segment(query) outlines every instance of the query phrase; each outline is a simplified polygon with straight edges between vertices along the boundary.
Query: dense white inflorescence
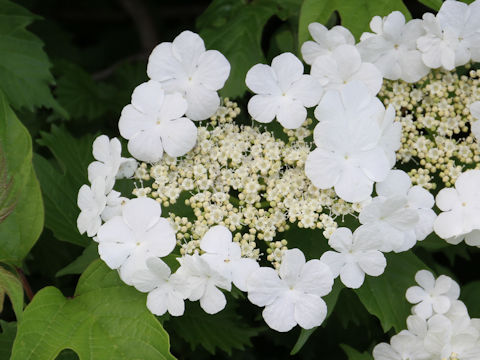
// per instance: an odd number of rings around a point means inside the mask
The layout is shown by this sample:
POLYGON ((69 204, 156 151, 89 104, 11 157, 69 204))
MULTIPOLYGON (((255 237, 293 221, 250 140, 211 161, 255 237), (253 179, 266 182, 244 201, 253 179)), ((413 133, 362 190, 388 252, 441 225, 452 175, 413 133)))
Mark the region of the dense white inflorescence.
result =
MULTIPOLYGON (((263 308, 264 321, 276 331, 288 331, 298 324, 306 330, 321 325, 327 315, 327 305, 322 298, 331 292, 336 276, 347 288, 361 288, 366 276, 380 276, 388 266, 384 252, 406 252, 433 232, 453 245, 462 241, 480 247, 480 162, 480 149, 474 138, 480 137, 480 91, 475 90, 480 73, 472 69, 468 76, 449 72, 457 66, 480 60, 480 0, 469 5, 447 0, 437 15, 425 14, 423 20, 407 20, 397 11, 383 18, 375 16, 370 23, 371 33, 363 34, 358 45, 349 31, 340 25, 329 30, 317 22, 308 26, 313 39, 302 45, 303 60, 311 66, 311 74, 305 74, 302 62, 289 52, 275 57, 270 65, 256 64, 246 74, 246 85, 255 94, 248 103, 248 114, 262 125, 276 119, 284 129, 237 122, 241 110, 235 102, 217 96, 231 72, 229 62, 217 50, 206 50, 201 37, 187 30, 171 42, 158 45, 149 58, 147 73, 151 80, 137 87, 120 117, 119 129, 133 158, 122 158, 120 142, 102 135, 93 144, 94 161, 88 169, 90 185, 83 185, 78 194, 78 229, 98 242, 99 255, 111 269, 117 269, 122 280, 147 294, 147 308, 156 315, 182 316, 185 300, 198 301, 204 311, 214 315, 226 306, 225 292, 235 287, 245 292, 252 303, 263 308), (289 249, 288 232, 296 230, 312 231, 333 249, 312 260, 298 248, 289 249), (113 190, 117 178, 129 178, 135 186, 132 200, 113 190), (393 167, 411 164, 409 173, 393 167), (435 204, 441 211, 438 217, 433 208, 435 204), (162 218, 162 206, 169 213, 162 218)), ((451 278, 420 271, 415 278, 419 286, 408 289, 406 299, 414 305, 405 330, 373 349, 375 360, 476 359, 480 351, 480 328, 458 299, 460 286, 451 278)))

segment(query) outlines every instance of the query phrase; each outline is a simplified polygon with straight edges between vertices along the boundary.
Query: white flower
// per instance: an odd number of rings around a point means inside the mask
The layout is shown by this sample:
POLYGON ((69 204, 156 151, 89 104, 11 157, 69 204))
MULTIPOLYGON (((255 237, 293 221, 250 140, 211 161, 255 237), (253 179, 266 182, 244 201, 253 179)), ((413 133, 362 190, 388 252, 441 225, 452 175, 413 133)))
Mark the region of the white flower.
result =
POLYGON ((254 305, 265 306, 262 314, 265 321, 272 329, 283 332, 289 331, 297 324, 306 329, 310 329, 321 324, 327 315, 327 306, 321 297, 327 295, 331 290, 333 283, 333 277, 329 267, 318 260, 311 260, 306 263, 303 253, 297 249, 286 250, 278 273, 272 268, 262 267, 254 271, 247 280, 248 298, 254 305))
POLYGON ((184 300, 186 297, 186 285, 181 282, 175 274, 171 275, 170 269, 161 259, 154 257, 146 259, 146 268, 133 272, 131 282, 139 291, 148 292, 147 301, 147 308, 155 315, 160 316, 168 311, 173 316, 181 316, 184 312, 184 300))
POLYGON ((349 228, 338 228, 330 237, 328 243, 336 251, 326 251, 319 260, 328 265, 332 271, 334 277, 340 276, 342 283, 349 288, 358 288, 364 283, 365 273, 372 276, 378 276, 382 274, 386 266, 386 260, 382 252, 378 250, 382 245, 382 240, 379 233, 370 231, 360 225, 353 234, 349 228))
POLYGON ((419 80, 429 72, 429 68, 422 61, 421 53, 417 50, 416 43, 417 39, 425 33, 421 20, 412 20, 406 23, 404 15, 400 11, 395 11, 383 18, 377 16, 373 17, 370 23, 370 27, 373 33, 366 33, 362 34, 360 43, 357 46, 364 61, 372 63, 379 69, 385 78, 392 80, 402 79, 408 82, 415 82, 419 80))
POLYGON ((322 88, 318 81, 309 75, 303 75, 304 68, 300 60, 290 53, 283 53, 272 60, 271 66, 260 64, 255 65, 247 72, 246 79, 246 84, 256 95, 251 98, 248 103, 248 111, 252 118, 263 123, 269 123, 276 117, 283 127, 290 129, 299 128, 306 119, 307 113, 306 108, 314 106, 318 103, 322 94, 322 88))
POLYGON ((318 79, 321 85, 327 90, 339 90, 351 81, 361 81, 367 86, 371 95, 375 95, 379 92, 383 80, 382 75, 376 66, 367 62, 362 62, 360 54, 356 47, 352 45, 340 45, 329 54, 317 57, 314 62, 311 69, 311 75, 318 79))
POLYGON ((136 87, 132 95, 132 103, 123 108, 119 122, 119 129, 122 136, 128 140, 128 151, 139 160, 149 162, 155 162, 161 159, 164 151, 172 157, 182 156, 192 149, 196 143, 197 129, 193 122, 187 118, 182 116, 188 107, 184 98, 178 93, 166 94, 160 84, 151 80, 136 87))
POLYGON ((460 175, 457 179, 455 184, 455 188, 444 188, 436 195, 436 204, 439 209, 443 211, 438 216, 434 223, 434 229, 437 234, 448 242, 453 244, 457 244, 465 238, 466 244, 479 247, 480 243, 479 229, 480 230, 480 170, 468 170, 460 175))
POLYGON ((134 177, 133 176, 135 172, 138 167, 138 162, 133 158, 123 158, 122 156, 120 166, 118 172, 116 176, 117 179, 128 178, 134 177))
POLYGON ((136 198, 128 201, 123 207, 121 216, 115 216, 100 227, 97 235, 98 249, 101 258, 111 269, 119 269, 120 276, 125 283, 132 285, 132 274, 139 270, 146 268, 146 260, 150 257, 163 257, 169 254, 174 248, 176 244, 175 232, 166 218, 161 218, 161 208, 158 202, 149 198, 136 198))
POLYGON ((203 237, 200 242, 200 248, 206 252, 202 256, 214 270, 221 274, 226 278, 233 282, 236 287, 242 291, 246 291, 246 281, 251 272, 260 267, 255 260, 241 257, 241 249, 239 244, 232 241, 232 233, 224 226, 218 225, 210 229, 203 237))
POLYGON ((210 266, 208 262, 201 256, 195 254, 191 256, 188 255, 178 259, 181 265, 176 272, 177 280, 187 285, 188 292, 186 297, 191 301, 200 301, 200 305, 205 312, 209 314, 214 314, 225 308, 226 304, 226 300, 225 296, 219 288, 231 291, 231 281, 210 266))
POLYGON ((324 25, 315 22, 308 25, 309 31, 314 41, 306 41, 301 48, 301 52, 304 59, 307 64, 312 65, 317 57, 323 55, 327 55, 337 47, 344 44, 355 45, 355 39, 349 30, 342 26, 334 26, 329 30, 324 25))
POLYGON ((381 343, 376 346, 373 351, 373 356, 375 360, 427 360, 431 355, 425 351, 422 340, 407 330, 403 330, 398 334, 393 336, 390 341, 390 344, 385 343, 381 343))
POLYGON ((148 60, 147 73, 150 78, 161 83, 168 93, 178 92, 183 95, 189 105, 186 111, 187 117, 193 120, 204 120, 214 115, 220 105, 220 101, 217 91, 223 87, 230 73, 230 65, 226 58, 219 52, 215 50, 206 51, 204 42, 199 35, 190 31, 184 31, 175 38, 172 43, 164 42, 155 47, 148 60))
POLYGON ((476 101, 470 105, 469 109, 473 118, 476 120, 472 122, 471 123, 471 130, 473 134, 477 140, 477 142, 480 141, 480 101, 476 101))
POLYGON ((101 214, 101 219, 105 222, 109 220, 115 216, 120 216, 122 212, 122 208, 129 200, 128 198, 122 197, 120 192, 113 190, 106 196, 106 205, 104 209, 101 214))
POLYGON ((87 232, 88 237, 92 237, 96 235, 101 225, 101 215, 105 208, 107 202, 107 198, 105 195, 105 178, 101 176, 93 179, 91 187, 83 184, 78 193, 77 204, 81 211, 77 219, 77 227, 81 234, 87 232))
POLYGON ((436 279, 434 277, 431 272, 425 270, 421 270, 416 273, 415 278, 416 282, 421 286, 414 286, 407 289, 406 297, 409 302, 416 305, 412 308, 413 313, 425 319, 430 318, 434 313, 439 314, 445 314, 450 308, 452 301, 458 299, 460 293, 460 289, 457 283, 448 276, 442 275, 436 279))
POLYGON ((314 131, 314 142, 318 147, 308 155, 305 166, 306 175, 317 188, 324 189, 334 187, 337 194, 340 198, 350 202, 360 202, 367 199, 371 195, 374 181, 381 181, 385 179, 391 167, 389 159, 381 142, 382 131, 376 118, 384 109, 379 100, 370 96, 366 87, 361 82, 352 82, 344 87, 339 94, 335 95, 330 92, 325 95, 315 112, 316 117, 320 120, 314 131))
POLYGON ((93 155, 96 160, 88 165, 88 178, 91 184, 96 177, 103 177, 105 180, 105 193, 107 193, 113 188, 120 165, 121 161, 121 146, 120 141, 116 138, 110 139, 105 135, 101 135, 94 140, 92 148, 93 148, 93 155))
POLYGON ((404 196, 407 200, 405 207, 416 211, 419 219, 414 229, 416 237, 416 240, 424 240, 433 230, 433 224, 436 218, 436 214, 432 209, 435 203, 433 195, 425 189, 419 186, 412 186, 410 178, 403 170, 391 170, 389 174, 385 180, 376 184, 376 190, 378 195, 387 198, 395 196, 404 196))
POLYGON ((470 5, 457 1, 445 1, 439 11, 436 17, 432 14, 428 13, 423 15, 423 24, 426 31, 426 35, 419 37, 417 41, 418 49, 423 53, 422 58, 425 64, 432 68, 437 68, 441 66, 448 70, 452 70, 454 67, 463 65, 471 60, 476 61, 480 61, 480 24, 478 20, 480 17, 480 6, 474 3, 470 5))

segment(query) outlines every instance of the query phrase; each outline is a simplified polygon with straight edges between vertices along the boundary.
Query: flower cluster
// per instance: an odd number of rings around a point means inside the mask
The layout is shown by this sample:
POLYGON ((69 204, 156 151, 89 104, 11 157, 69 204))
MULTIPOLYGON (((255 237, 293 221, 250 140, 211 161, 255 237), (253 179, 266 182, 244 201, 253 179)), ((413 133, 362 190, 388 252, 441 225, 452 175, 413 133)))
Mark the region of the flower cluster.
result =
POLYGON ((430 271, 422 270, 416 274, 415 279, 419 286, 410 287, 407 291, 406 298, 410 303, 415 304, 412 308, 412 315, 407 318, 407 329, 392 337, 389 344, 385 343, 378 344, 373 351, 374 360, 401 360, 405 359, 416 360, 441 359, 451 360, 468 359, 477 359, 480 352, 480 319, 471 319, 464 303, 458 300, 460 289, 458 284, 448 276, 441 275, 436 280, 430 271))

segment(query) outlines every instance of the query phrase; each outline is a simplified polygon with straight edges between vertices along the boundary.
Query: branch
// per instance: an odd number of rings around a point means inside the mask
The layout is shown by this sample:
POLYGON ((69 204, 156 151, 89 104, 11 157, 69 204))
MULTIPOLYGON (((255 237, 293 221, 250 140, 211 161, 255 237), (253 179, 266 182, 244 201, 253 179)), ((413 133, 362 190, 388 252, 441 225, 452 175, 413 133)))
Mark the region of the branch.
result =
POLYGON ((144 52, 149 53, 158 43, 158 39, 156 33, 154 24, 148 10, 145 5, 143 1, 139 0, 119 0, 119 1, 125 10, 131 17, 139 34, 140 39, 144 52))
POLYGON ((34 295, 34 294, 26 277, 24 273, 21 269, 17 267, 16 270, 24 289, 28 299, 29 299, 30 302, 33 299, 34 295))

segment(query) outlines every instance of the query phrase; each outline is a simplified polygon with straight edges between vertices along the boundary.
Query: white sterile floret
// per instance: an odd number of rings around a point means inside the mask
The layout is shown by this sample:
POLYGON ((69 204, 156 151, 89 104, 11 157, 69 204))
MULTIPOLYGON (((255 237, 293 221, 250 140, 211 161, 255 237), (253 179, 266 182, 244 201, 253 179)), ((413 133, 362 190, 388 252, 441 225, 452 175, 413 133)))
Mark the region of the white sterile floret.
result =
POLYGON ((382 141, 383 132, 378 120, 385 110, 378 99, 369 95, 366 86, 359 82, 351 82, 342 89, 338 95, 328 91, 315 111, 315 115, 320 122, 314 129, 314 141, 317 148, 308 155, 305 165, 305 171, 307 176, 317 188, 324 189, 334 187, 337 195, 344 200, 351 202, 360 202, 369 198, 372 192, 374 182, 384 180, 388 174, 391 164, 382 141))
POLYGON ((248 101, 248 111, 252 118, 263 123, 269 123, 276 117, 283 127, 290 129, 295 129, 301 126, 305 122, 307 114, 306 108, 312 107, 318 104, 323 91, 321 86, 317 80, 311 76, 304 74, 304 67, 300 60, 291 53, 283 53, 272 60, 271 66, 263 64, 254 65, 247 73, 246 78, 246 86, 256 94, 248 101))
POLYGON ((170 268, 161 259, 154 257, 146 259, 146 268, 136 271, 132 275, 132 283, 139 291, 148 292, 147 301, 147 308, 155 315, 160 316, 168 311, 171 316, 181 316, 184 312, 184 300, 187 296, 186 284, 181 282, 176 274, 171 275, 170 268))
POLYGON ((136 87, 132 95, 132 103, 126 106, 122 111, 119 123, 120 134, 128 140, 128 151, 139 160, 149 162, 158 162, 162 157, 164 151, 172 157, 182 156, 192 149, 196 143, 197 133, 197 128, 191 120, 183 116, 187 108, 187 103, 179 93, 165 94, 161 84, 151 80, 136 87))
POLYGON ((355 39, 349 30, 342 26, 335 26, 328 30, 324 25, 315 22, 308 25, 308 29, 314 41, 307 41, 301 46, 301 51, 303 58, 307 64, 312 65, 317 57, 328 54, 339 46, 344 44, 355 45, 355 39))
POLYGON ((382 274, 386 266, 386 260, 382 252, 378 250, 382 245, 381 233, 371 231, 361 226, 352 234, 351 229, 345 228, 338 228, 330 237, 328 243, 335 251, 326 251, 319 260, 328 265, 336 278, 339 274, 341 280, 344 285, 350 288, 358 288, 364 283, 365 274, 372 276, 378 276, 382 274))
POLYGON ((383 18, 377 16, 373 17, 370 23, 370 27, 373 33, 363 33, 360 42, 357 46, 364 61, 372 63, 379 69, 385 78, 392 80, 401 79, 408 82, 416 82, 429 73, 429 68, 422 62, 422 54, 418 51, 416 43, 417 39, 425 33, 421 20, 412 20, 406 23, 404 15, 400 11, 395 11, 383 18))
POLYGON ((469 108, 471 114, 475 121, 471 122, 471 130, 473 134, 477 140, 477 142, 480 141, 480 101, 475 101, 477 102, 472 103, 469 108))
POLYGON ((480 5, 476 2, 468 5, 459 1, 454 1, 450 0, 443 3, 436 17, 430 13, 423 14, 423 24, 426 31, 425 35, 418 38, 417 43, 418 49, 423 53, 422 58, 425 64, 431 68, 437 68, 441 66, 448 70, 465 64, 471 60, 476 61, 480 61, 480 23, 478 20, 480 17, 480 5))
POLYGON ((193 120, 204 120, 214 115, 221 103, 217 91, 223 87, 230 73, 230 65, 227 59, 219 52, 215 50, 206 50, 204 42, 199 35, 190 31, 184 31, 171 42, 164 42, 155 47, 148 60, 147 73, 150 78, 161 83, 167 93, 179 92, 186 100, 188 104, 186 111, 187 117, 193 120))
POLYGON ((376 66, 367 62, 363 62, 359 52, 355 46, 351 45, 340 45, 329 54, 317 57, 314 62, 311 69, 311 75, 318 79, 325 90, 339 90, 351 81, 361 81, 367 86, 371 95, 376 95, 379 91, 383 81, 382 74, 376 66))
POLYGON ((200 305, 205 312, 209 314, 214 314, 225 308, 226 304, 226 300, 225 296, 219 288, 229 291, 231 290, 231 281, 210 266, 206 259, 195 253, 194 255, 188 255, 178 259, 181 265, 176 272, 177 280, 185 284, 188 290, 185 296, 191 301, 200 301, 200 305))
POLYGON ((103 177, 105 180, 105 193, 107 193, 113 188, 120 165, 122 161, 121 152, 121 146, 120 142, 117 138, 109 139, 106 135, 98 136, 93 143, 93 155, 96 161, 89 164, 88 169, 88 178, 91 184, 96 177, 103 177))
POLYGON ((101 215, 105 208, 107 202, 107 198, 105 195, 105 178, 101 176, 93 179, 91 187, 83 184, 78 193, 77 204, 81 211, 77 219, 77 227, 81 234, 86 232, 89 237, 95 236, 97 233, 101 225, 101 215))
POLYGON ((398 334, 393 336, 390 341, 390 344, 386 343, 381 343, 375 346, 373 353, 374 360, 426 360, 430 358, 430 355, 424 348, 422 339, 419 338, 407 330, 403 330, 398 334))
POLYGON ((260 267, 255 260, 241 257, 241 249, 239 244, 232 241, 232 233, 225 226, 219 225, 211 228, 203 237, 200 242, 200 249, 206 252, 202 256, 209 264, 215 270, 234 283, 237 288, 243 291, 247 291, 246 284, 247 279, 251 272, 260 267))
POLYGON ((411 180, 407 173, 401 170, 391 170, 389 174, 385 180, 376 184, 376 191, 378 195, 387 198, 397 196, 405 196, 407 200, 405 207, 409 209, 416 210, 419 219, 414 229, 416 238, 416 240, 423 241, 433 230, 433 224, 436 218, 436 215, 432 208, 435 202, 433 195, 425 189, 420 186, 412 186, 411 180))
POLYGON ((114 217, 101 226, 97 234, 98 250, 101 258, 111 269, 119 269, 120 276, 125 283, 132 285, 132 276, 135 272, 146 268, 146 260, 151 257, 163 257, 169 254, 174 248, 176 244, 175 233, 167 219, 161 217, 161 208, 158 202, 149 198, 136 198, 128 201, 122 208, 122 215, 114 217))
POLYGON ((460 288, 458 284, 448 276, 442 275, 435 279, 432 273, 426 270, 421 270, 416 273, 415 278, 416 282, 421 286, 414 286, 407 289, 406 297, 409 302, 416 305, 412 308, 413 313, 424 319, 430 318, 434 313, 439 314, 445 314, 450 308, 453 301, 458 299, 460 292, 460 288))
POLYGON ((473 246, 480 246, 480 170, 468 170, 460 175, 455 182, 455 188, 444 188, 436 195, 436 204, 439 209, 443 211, 438 216, 434 223, 434 232, 451 244, 458 244, 464 239, 467 244, 473 246))
POLYGON ((120 192, 113 190, 106 196, 106 205, 104 209, 101 214, 101 219, 106 222, 115 216, 119 216, 122 212, 122 208, 129 200, 128 198, 122 197, 120 192))
POLYGON ((290 249, 284 253, 278 274, 273 268, 262 267, 252 272, 247 282, 248 298, 254 305, 265 306, 262 314, 265 321, 272 329, 283 332, 289 331, 297 324, 306 329, 310 329, 321 324, 325 319, 327 312, 327 306, 321 297, 330 293, 333 283, 333 276, 328 266, 316 259, 306 262, 303 253, 298 249, 290 249))

